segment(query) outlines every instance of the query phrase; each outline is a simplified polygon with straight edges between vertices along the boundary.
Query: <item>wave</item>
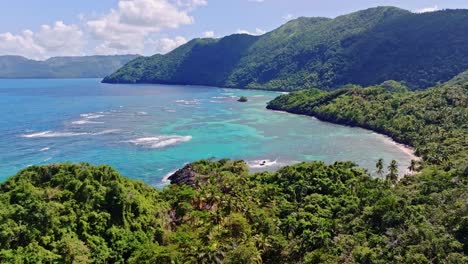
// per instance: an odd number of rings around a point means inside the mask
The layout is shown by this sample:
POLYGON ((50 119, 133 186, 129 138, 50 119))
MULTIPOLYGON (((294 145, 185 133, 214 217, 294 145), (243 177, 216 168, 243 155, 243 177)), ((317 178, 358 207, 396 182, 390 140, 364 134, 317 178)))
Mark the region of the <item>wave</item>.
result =
POLYGON ((229 97, 226 96, 215 96, 211 97, 211 99, 225 99, 229 97))
POLYGON ((259 160, 247 161, 247 165, 251 168, 263 168, 273 166, 277 164, 277 159, 272 161, 273 160, 266 159, 264 160, 259 160))
POLYGON ((172 171, 171 171, 165 175, 161 181, 163 182, 161 183, 168 183, 170 182, 169 177, 171 176, 179 170, 174 170, 172 171))
POLYGON ((137 112, 136 115, 143 116, 149 115, 147 114, 149 113, 142 111, 141 112, 137 112))
POLYGON ((85 120, 80 120, 71 122, 71 124, 76 125, 92 124, 101 124, 105 122, 100 122, 92 121, 84 119, 85 120))
POLYGON ((39 150, 40 152, 44 152, 50 150, 50 147, 45 147, 39 150))
POLYGON ((96 113, 91 113, 81 114, 80 117, 88 119, 95 119, 100 118, 105 116, 104 113, 105 112, 100 112, 96 113))
POLYGON ((128 142, 141 147, 154 149, 157 148, 162 148, 190 141, 192 138, 192 136, 160 136, 156 137, 147 137, 139 138, 127 141, 128 142))
POLYGON ((111 134, 116 133, 121 131, 121 129, 107 129, 109 130, 105 130, 98 132, 92 134, 94 135, 100 135, 111 134))
POLYGON ((194 100, 176 100, 175 102, 180 104, 189 105, 196 105, 200 104, 200 100, 196 99, 192 99, 194 100))
POLYGON ((34 133, 26 134, 21 135, 21 137, 26 138, 44 138, 63 137, 70 137, 77 136, 86 135, 89 133, 82 132, 78 133, 72 132, 64 132, 48 131, 44 131, 42 132, 38 132, 34 133))

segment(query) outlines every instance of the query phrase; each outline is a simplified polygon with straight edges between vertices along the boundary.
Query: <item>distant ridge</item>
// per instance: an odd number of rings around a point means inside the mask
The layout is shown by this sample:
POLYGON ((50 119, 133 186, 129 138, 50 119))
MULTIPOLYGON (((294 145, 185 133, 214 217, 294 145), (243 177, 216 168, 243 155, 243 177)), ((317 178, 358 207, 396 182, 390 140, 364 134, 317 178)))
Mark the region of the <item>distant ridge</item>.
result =
POLYGON ((388 80, 402 81, 412 89, 426 88, 446 81, 468 68, 468 35, 465 31, 468 27, 468 10, 446 10, 419 14, 393 7, 376 7, 333 18, 308 18, 302 17, 291 21, 277 29, 260 36, 237 34, 218 39, 195 39, 167 54, 137 58, 103 80, 108 83, 153 83, 207 85, 213 86, 287 90, 295 90, 314 87, 325 89, 333 89, 350 83, 365 86, 378 84, 388 80))
POLYGON ((101 78, 115 71, 130 61, 140 56, 138 55, 123 55, 101 56, 53 57, 44 61, 31 60, 21 56, 14 56, 8 55, 6 56, 0 56, 0 78, 101 78))

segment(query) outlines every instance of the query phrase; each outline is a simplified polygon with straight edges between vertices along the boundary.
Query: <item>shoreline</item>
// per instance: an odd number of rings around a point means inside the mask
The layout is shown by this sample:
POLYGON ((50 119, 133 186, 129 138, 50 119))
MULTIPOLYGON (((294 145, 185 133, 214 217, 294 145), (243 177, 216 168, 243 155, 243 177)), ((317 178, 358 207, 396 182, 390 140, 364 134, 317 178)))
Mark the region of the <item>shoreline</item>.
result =
POLYGON ((422 157, 417 156, 415 153, 415 149, 413 146, 396 141, 395 139, 388 135, 371 129, 356 125, 343 124, 341 123, 328 121, 328 120, 321 119, 320 117, 314 115, 310 115, 290 112, 285 110, 270 109, 266 108, 270 111, 280 113, 284 113, 298 115, 315 118, 317 120, 328 123, 333 124, 349 127, 357 127, 366 130, 383 137, 384 141, 388 144, 390 144, 394 145, 404 153, 411 157, 412 160, 418 161, 422 161, 422 157))
POLYGON ((282 94, 294 92, 302 90, 303 89, 291 90, 276 89, 270 88, 250 88, 246 87, 242 88, 238 87, 217 86, 213 85, 195 84, 171 83, 167 83, 145 82, 134 82, 136 83, 128 82, 104 82, 104 78, 93 78, 96 79, 101 79, 100 83, 104 84, 113 85, 177 85, 181 86, 198 87, 205 87, 218 88, 225 89, 246 90, 265 91, 281 93, 282 94))

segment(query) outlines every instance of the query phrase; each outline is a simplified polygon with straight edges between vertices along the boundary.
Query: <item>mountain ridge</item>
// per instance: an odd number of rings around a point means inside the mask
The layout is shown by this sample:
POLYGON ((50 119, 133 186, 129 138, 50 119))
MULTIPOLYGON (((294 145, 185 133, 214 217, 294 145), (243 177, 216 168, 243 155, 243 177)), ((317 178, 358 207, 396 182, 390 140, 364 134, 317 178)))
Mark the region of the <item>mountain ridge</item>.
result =
POLYGON ((0 57, 0 78, 102 78, 123 66, 130 61, 138 57, 140 55, 104 55, 82 56, 68 56, 52 57, 46 60, 33 60, 22 56, 14 55, 5 55, 0 57))
POLYGON ((260 36, 234 34, 220 39, 195 39, 167 54, 138 58, 104 79, 108 83, 152 83, 204 85, 237 88, 249 88, 279 90, 296 90, 307 88, 333 89, 351 83, 365 86, 378 84, 388 80, 404 81, 413 89, 430 87, 440 82, 444 82, 468 68, 468 47, 462 44, 468 41, 466 34, 460 34, 468 24, 468 10, 446 10, 429 13, 419 14, 393 7, 376 7, 333 18, 307 18, 303 17, 290 21, 276 29, 260 36))

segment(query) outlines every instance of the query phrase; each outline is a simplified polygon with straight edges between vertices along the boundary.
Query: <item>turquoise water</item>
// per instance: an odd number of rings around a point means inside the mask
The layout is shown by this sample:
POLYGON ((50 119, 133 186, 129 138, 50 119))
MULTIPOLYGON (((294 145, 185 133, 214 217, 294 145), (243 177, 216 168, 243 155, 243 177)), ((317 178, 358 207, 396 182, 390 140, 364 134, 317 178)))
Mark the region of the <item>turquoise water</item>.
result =
POLYGON ((305 160, 322 160, 329 163, 338 160, 350 160, 372 170, 378 158, 384 158, 387 162, 395 158, 404 170, 412 156, 384 137, 370 131, 327 123, 308 117, 270 111, 265 109, 266 103, 280 93, 274 92, 191 86, 143 85, 116 85, 102 84, 96 79, 70 80, 0 80, 0 110, 3 114, 0 123, 0 180, 4 180, 26 166, 68 161, 112 165, 125 175, 159 187, 164 185, 164 176, 190 162, 206 158, 233 158, 247 160, 253 171, 275 169, 281 166, 305 160), (240 95, 248 96, 250 102, 240 103, 236 101, 240 95), (265 160, 265 166, 260 165, 265 160))

